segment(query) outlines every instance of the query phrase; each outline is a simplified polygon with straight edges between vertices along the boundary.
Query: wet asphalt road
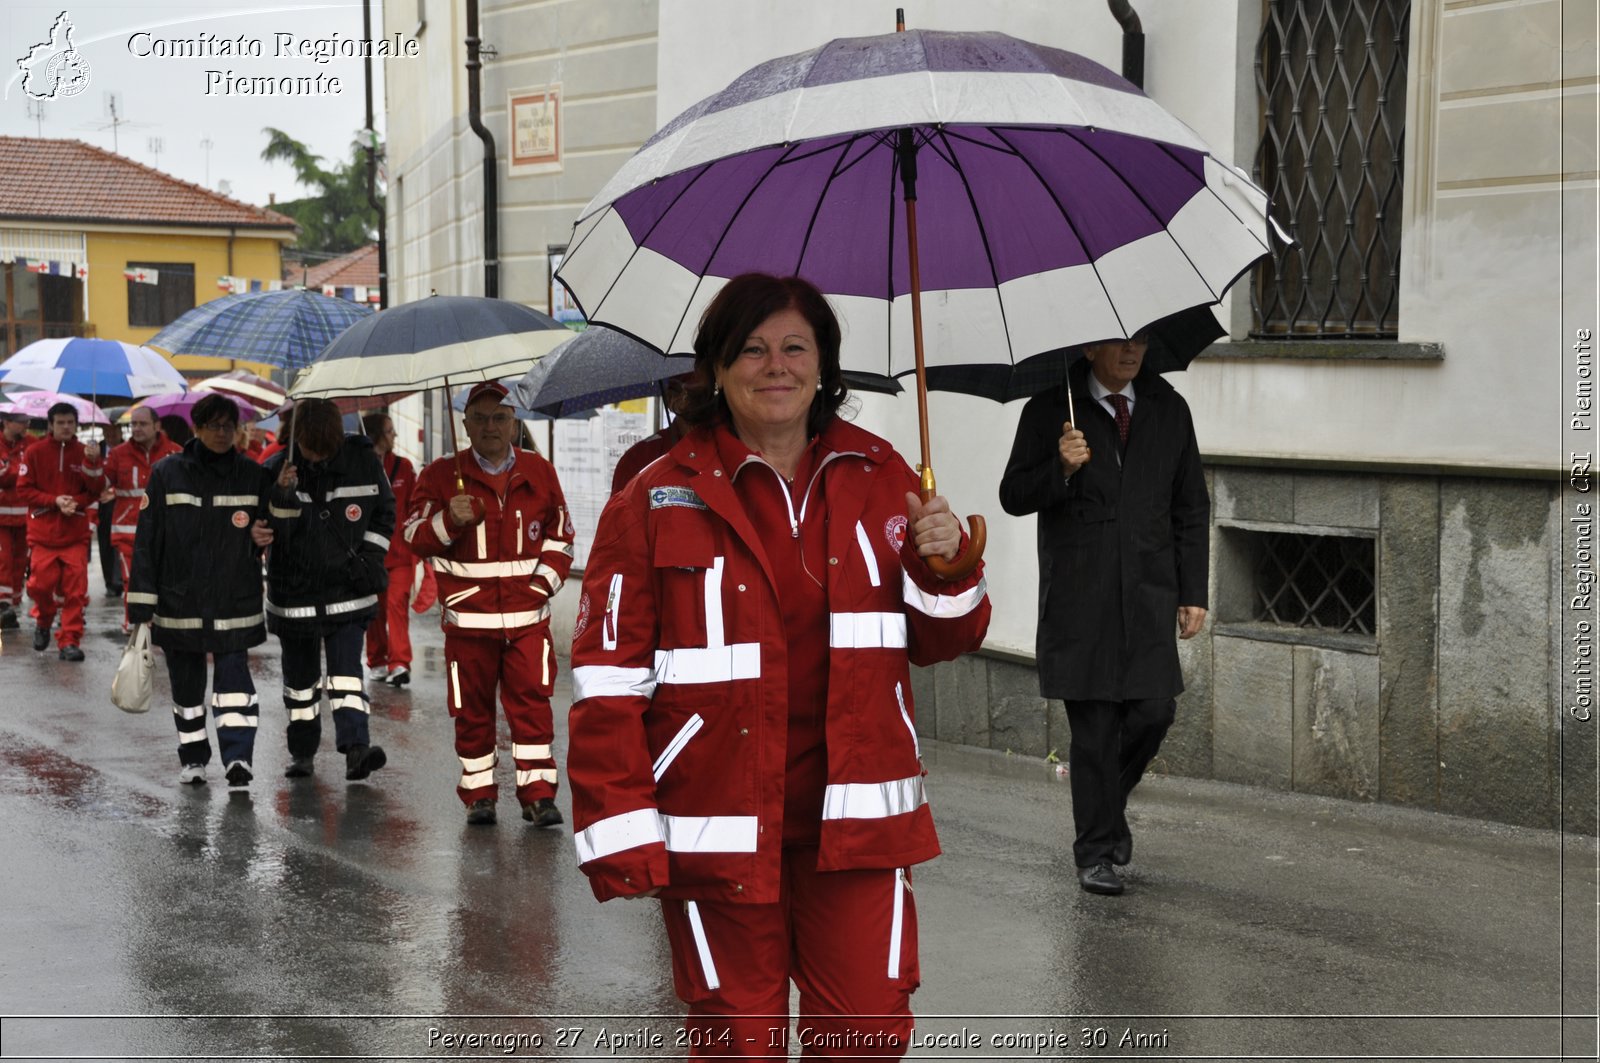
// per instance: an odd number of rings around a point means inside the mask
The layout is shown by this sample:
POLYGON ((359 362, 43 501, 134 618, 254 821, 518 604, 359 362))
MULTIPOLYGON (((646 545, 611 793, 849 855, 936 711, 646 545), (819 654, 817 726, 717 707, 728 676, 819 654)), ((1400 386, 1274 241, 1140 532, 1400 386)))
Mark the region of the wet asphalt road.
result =
MULTIPOLYGON (((315 780, 286 781, 276 640, 254 656, 263 720, 249 793, 228 793, 214 760, 210 786, 180 788, 163 667, 148 716, 120 714, 106 696, 123 638, 95 579, 84 665, 61 662, 9 631, 0 659, 0 1051, 3 1059, 440 1058, 646 1059, 683 1057, 663 931, 655 902, 596 904, 576 864, 569 827, 539 832, 521 822, 504 776, 498 826, 467 827, 457 798, 436 614, 415 621, 416 681, 408 690, 374 689, 372 729, 390 764, 367 783, 345 783, 328 724, 315 780)), ((924 985, 917 995, 919 1057, 974 1058, 1595 1058, 1595 1021, 1595 1003, 1595 841, 1422 813, 1172 778, 1153 778, 1134 797, 1135 856, 1125 897, 1093 898, 1077 889, 1070 853, 1070 803, 1066 782, 1044 763, 925 741, 932 799, 946 855, 915 872, 924 985)), ((560 760, 570 687, 561 683, 556 710, 560 760)))

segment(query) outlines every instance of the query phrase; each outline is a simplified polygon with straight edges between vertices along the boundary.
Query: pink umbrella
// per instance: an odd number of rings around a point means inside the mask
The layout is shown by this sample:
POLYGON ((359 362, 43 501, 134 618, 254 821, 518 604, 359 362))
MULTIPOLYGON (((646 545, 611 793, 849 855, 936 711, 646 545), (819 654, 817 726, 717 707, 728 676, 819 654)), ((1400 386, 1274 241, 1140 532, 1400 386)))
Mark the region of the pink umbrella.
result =
POLYGON ((96 404, 84 399, 51 391, 28 391, 13 393, 9 406, 12 412, 24 413, 33 418, 45 418, 50 407, 59 403, 67 403, 77 410, 80 424, 110 425, 111 421, 107 414, 96 404))
POLYGON ((196 390, 184 393, 175 392, 145 397, 136 403, 130 409, 144 408, 152 411, 157 418, 174 414, 192 422, 191 412, 194 405, 212 394, 219 394, 233 402, 239 413, 240 423, 256 420, 261 414, 249 401, 237 395, 220 391, 196 390))

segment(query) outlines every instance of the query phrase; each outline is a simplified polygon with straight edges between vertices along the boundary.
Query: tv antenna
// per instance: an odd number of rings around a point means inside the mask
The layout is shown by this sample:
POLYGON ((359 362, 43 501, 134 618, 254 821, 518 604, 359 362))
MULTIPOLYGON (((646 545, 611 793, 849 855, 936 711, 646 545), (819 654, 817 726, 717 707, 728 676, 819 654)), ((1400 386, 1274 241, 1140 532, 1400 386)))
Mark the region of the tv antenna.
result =
POLYGON ((27 116, 36 122, 36 135, 42 138, 42 122, 46 115, 45 101, 28 98, 27 103, 27 116))
POLYGON ((138 128, 148 125, 148 123, 134 122, 122 116, 124 112, 121 92, 108 91, 103 94, 103 116, 107 121, 88 127, 97 131, 102 131, 109 128, 113 133, 113 150, 120 154, 118 130, 123 126, 138 128))
POLYGON ((208 135, 203 137, 199 143, 200 148, 205 152, 205 187, 210 188, 209 171, 209 160, 211 151, 214 146, 213 140, 208 135))
POLYGON ((159 169, 159 156, 164 150, 164 141, 162 137, 152 136, 147 139, 147 148, 153 157, 153 161, 152 165, 159 169))

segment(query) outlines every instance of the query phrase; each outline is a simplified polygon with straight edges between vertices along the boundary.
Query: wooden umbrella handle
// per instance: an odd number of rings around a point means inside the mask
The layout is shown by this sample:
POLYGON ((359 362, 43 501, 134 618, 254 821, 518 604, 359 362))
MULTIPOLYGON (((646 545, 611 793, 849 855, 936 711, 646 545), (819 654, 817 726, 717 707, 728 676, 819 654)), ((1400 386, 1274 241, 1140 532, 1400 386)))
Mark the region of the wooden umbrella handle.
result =
MULTIPOLYGON (((982 515, 968 515, 968 541, 966 550, 953 561, 947 561, 937 555, 924 558, 925 563, 936 576, 945 581, 957 581, 967 578, 981 562, 986 545, 986 521, 982 515)), ((921 479, 920 497, 925 504, 937 493, 931 470, 925 467, 921 479)))

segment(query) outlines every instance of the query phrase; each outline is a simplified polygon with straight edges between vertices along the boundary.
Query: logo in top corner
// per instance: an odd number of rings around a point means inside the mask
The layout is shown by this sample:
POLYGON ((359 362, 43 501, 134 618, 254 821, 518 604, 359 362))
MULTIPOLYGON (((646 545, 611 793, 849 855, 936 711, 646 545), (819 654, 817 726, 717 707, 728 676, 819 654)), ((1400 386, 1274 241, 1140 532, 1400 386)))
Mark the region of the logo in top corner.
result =
POLYGON ((49 39, 32 45, 24 55, 16 60, 16 65, 23 73, 21 88, 32 99, 45 100, 76 96, 86 89, 90 81, 90 66, 86 58, 77 50, 73 39, 74 25, 68 12, 62 10, 50 29, 49 39))

